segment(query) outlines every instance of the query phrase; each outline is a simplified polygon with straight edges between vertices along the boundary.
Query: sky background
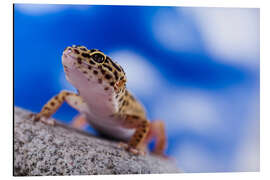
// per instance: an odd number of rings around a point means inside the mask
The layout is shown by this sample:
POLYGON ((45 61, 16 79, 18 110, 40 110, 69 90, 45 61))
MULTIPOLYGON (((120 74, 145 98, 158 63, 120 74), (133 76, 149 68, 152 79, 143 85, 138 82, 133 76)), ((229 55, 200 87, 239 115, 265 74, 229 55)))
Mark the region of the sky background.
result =
MULTIPOLYGON (((52 97, 64 89, 75 90, 66 80, 61 62, 61 55, 66 46, 80 45, 101 50, 122 65, 127 75, 127 87, 145 105, 149 120, 161 120, 165 121, 169 143, 166 153, 177 161, 178 166, 185 172, 220 172, 243 171, 259 171, 259 128, 260 92, 259 83, 260 63, 259 9, 245 8, 154 7, 150 6, 104 6, 70 5, 47 5, 15 4, 14 9, 14 95, 15 105, 34 111, 39 112, 44 104, 52 97)), ((77 112, 65 103, 53 117, 69 124, 77 112)), ((85 129, 93 132, 90 126, 85 129)))

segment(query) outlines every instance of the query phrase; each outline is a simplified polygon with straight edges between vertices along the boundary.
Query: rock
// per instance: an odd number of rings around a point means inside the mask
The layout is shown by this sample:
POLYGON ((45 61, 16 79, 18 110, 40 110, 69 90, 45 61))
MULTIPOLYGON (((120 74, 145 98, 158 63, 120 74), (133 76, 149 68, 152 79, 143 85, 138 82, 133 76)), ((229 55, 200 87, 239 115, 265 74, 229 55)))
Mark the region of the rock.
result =
POLYGON ((108 140, 93 136, 88 133, 72 128, 57 121, 56 126, 52 127, 39 122, 34 123, 30 117, 30 112, 15 106, 14 111, 14 176, 30 176, 53 175, 85 175, 108 174, 138 174, 161 173, 179 173, 180 171, 172 160, 166 160, 157 156, 152 155, 138 156, 133 155, 118 147, 118 142, 108 140))

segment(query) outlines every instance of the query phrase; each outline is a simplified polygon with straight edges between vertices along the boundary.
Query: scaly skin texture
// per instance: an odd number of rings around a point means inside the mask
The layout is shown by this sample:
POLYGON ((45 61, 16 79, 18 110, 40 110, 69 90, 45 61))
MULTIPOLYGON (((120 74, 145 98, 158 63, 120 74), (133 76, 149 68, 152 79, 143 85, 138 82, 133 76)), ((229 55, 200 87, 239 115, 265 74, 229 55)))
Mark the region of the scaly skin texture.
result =
POLYGON ((127 144, 123 143, 120 143, 121 146, 134 154, 143 154, 148 143, 152 138, 156 138, 156 144, 153 152, 160 155, 164 156, 164 151, 166 147, 166 138, 164 125, 162 121, 157 121, 151 122, 146 119, 146 114, 143 107, 126 88, 126 84, 127 80, 124 71, 120 65, 115 62, 109 57, 102 52, 96 49, 89 50, 83 46, 74 46, 68 47, 64 50, 62 57, 62 62, 67 80, 78 90, 78 94, 66 91, 62 91, 57 95, 50 99, 43 107, 40 113, 39 113, 34 116, 34 120, 40 120, 47 124, 53 125, 54 122, 48 120, 57 110, 63 102, 67 102, 71 106, 78 110, 80 113, 73 122, 73 126, 77 127, 81 127, 87 123, 91 124, 99 133, 127 142, 127 144))

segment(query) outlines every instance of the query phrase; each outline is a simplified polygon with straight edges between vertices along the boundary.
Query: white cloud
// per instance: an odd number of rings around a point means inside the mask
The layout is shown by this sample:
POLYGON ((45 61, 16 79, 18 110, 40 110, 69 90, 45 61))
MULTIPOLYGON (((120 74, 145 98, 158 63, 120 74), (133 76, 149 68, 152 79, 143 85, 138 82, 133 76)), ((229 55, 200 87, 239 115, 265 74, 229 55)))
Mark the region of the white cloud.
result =
POLYGON ((165 48, 167 48, 172 51, 187 51, 192 50, 192 49, 196 44, 196 40, 191 30, 190 31, 190 26, 184 21, 188 20, 184 18, 180 19, 174 11, 168 10, 160 10, 155 16, 153 20, 152 29, 154 36, 155 39, 165 48))
POLYGON ((236 157, 233 165, 231 166, 235 167, 235 171, 259 171, 260 165, 260 155, 259 150, 260 152, 259 145, 259 137, 257 136, 253 133, 254 131, 253 129, 249 129, 251 130, 251 135, 245 137, 240 144, 236 153, 236 157))
POLYGON ((238 64, 250 67, 258 67, 259 63, 259 9, 231 8, 194 8, 188 9, 190 15, 194 17, 198 24, 204 40, 206 46, 209 52, 214 56, 220 57, 219 60, 226 60, 225 64, 226 63, 238 64), (230 63, 229 60, 234 60, 230 63))
POLYGON ((142 96, 149 96, 153 95, 160 86, 161 77, 157 70, 142 56, 130 50, 119 50, 113 52, 109 54, 111 58, 120 64, 123 68, 126 73, 127 79, 127 87, 133 92, 142 96))
POLYGON ((218 111, 218 104, 216 98, 206 93, 201 91, 197 91, 190 89, 186 91, 179 91, 175 92, 171 91, 162 91, 163 94, 159 96, 159 103, 156 103, 154 107, 154 116, 163 119, 167 124, 171 124, 167 128, 169 132, 176 132, 182 129, 188 129, 200 133, 207 135, 212 134, 209 132, 215 132, 218 128, 220 133, 223 129, 222 123, 223 124, 222 120, 218 111))
POLYGON ((18 10, 24 13, 32 15, 40 15, 50 13, 56 12, 65 8, 65 6, 61 5, 45 4, 47 5, 41 4, 16 4, 15 7, 18 10))
POLYGON ((238 145, 237 148, 232 166, 235 167, 235 171, 259 171, 260 165, 260 132, 259 124, 260 126, 259 119, 259 100, 258 102, 259 95, 254 97, 250 96, 250 103, 249 109, 246 113, 246 125, 244 126, 244 130, 242 134, 241 140, 238 145))
POLYGON ((221 166, 216 161, 212 154, 206 150, 203 146, 197 144, 191 143, 184 143, 180 146, 175 148, 174 152, 172 154, 173 157, 175 157, 182 171, 187 172, 215 172, 221 169, 219 166, 221 166))

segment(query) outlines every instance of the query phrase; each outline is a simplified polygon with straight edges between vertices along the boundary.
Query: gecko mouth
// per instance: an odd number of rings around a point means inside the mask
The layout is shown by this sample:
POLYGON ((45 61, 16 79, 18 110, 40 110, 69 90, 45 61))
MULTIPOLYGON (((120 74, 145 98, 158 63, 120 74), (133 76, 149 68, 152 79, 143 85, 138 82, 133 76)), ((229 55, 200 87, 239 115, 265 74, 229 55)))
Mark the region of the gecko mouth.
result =
POLYGON ((73 55, 68 55, 63 53, 62 58, 62 64, 66 67, 70 69, 76 68, 75 67, 76 61, 75 57, 71 56, 73 55))
POLYGON ((75 65, 82 65, 86 67, 87 68, 88 66, 92 66, 90 64, 82 60, 78 60, 78 58, 71 53, 73 52, 69 52, 68 49, 66 52, 65 50, 62 56, 62 61, 63 65, 70 69, 73 69, 78 67, 75 65))

